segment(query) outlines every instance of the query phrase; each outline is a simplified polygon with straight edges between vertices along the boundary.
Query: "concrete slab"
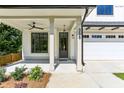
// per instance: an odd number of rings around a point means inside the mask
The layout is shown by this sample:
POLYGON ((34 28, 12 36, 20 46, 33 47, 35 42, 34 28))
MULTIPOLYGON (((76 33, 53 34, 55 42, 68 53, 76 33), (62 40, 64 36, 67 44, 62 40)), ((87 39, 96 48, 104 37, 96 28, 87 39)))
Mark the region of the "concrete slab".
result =
POLYGON ((47 88, 98 88, 99 87, 87 74, 83 73, 53 73, 49 83, 48 82, 47 88))
POLYGON ((59 64, 56 68, 54 72, 55 73, 77 73, 76 66, 76 64, 72 63, 74 64, 69 64, 65 63, 67 64, 59 64))
POLYGON ((89 73, 92 72, 90 73, 95 72, 95 73, 100 72, 105 72, 106 74, 106 72, 110 73, 119 72, 124 72, 124 61, 123 63, 121 62, 115 61, 117 62, 105 61, 100 62, 102 61, 95 61, 93 62, 86 62, 86 64, 84 68, 84 71, 89 73))
POLYGON ((110 73, 93 73, 91 74, 92 73, 88 74, 96 83, 100 88, 124 88, 124 81, 118 78, 112 74, 110 73))

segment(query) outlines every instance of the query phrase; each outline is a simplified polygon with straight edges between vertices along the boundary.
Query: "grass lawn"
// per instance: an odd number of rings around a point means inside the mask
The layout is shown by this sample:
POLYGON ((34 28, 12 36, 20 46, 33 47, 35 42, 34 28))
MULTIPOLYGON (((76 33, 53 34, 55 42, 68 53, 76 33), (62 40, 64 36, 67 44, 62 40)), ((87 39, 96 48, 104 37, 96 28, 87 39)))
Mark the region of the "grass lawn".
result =
POLYGON ((124 80, 124 73, 113 73, 114 75, 123 80, 124 80))

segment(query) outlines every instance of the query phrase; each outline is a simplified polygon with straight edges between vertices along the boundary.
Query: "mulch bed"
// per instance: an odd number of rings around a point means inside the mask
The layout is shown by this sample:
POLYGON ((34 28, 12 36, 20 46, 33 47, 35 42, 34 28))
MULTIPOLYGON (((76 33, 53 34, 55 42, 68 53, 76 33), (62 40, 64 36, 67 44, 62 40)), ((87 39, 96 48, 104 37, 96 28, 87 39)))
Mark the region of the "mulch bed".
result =
POLYGON ((23 88, 45 88, 47 84, 49 81, 51 74, 49 73, 44 73, 42 78, 41 79, 37 81, 29 80, 27 75, 25 75, 23 79, 20 81, 16 81, 12 78, 8 78, 6 81, 0 83, 0 88, 21 88, 17 86, 19 85, 20 87, 20 84, 23 84, 23 88))

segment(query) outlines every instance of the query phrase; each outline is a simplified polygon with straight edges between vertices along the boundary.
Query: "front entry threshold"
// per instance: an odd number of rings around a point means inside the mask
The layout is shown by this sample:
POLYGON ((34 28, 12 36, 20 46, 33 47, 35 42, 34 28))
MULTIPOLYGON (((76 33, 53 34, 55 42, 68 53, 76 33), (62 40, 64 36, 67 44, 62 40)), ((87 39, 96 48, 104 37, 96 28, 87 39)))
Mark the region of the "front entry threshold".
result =
POLYGON ((67 58, 59 58, 59 60, 58 60, 60 64, 63 63, 67 63, 65 64, 71 63, 75 63, 75 60, 74 60, 67 58))
POLYGON ((67 58, 59 58, 59 61, 66 61, 70 59, 67 58))

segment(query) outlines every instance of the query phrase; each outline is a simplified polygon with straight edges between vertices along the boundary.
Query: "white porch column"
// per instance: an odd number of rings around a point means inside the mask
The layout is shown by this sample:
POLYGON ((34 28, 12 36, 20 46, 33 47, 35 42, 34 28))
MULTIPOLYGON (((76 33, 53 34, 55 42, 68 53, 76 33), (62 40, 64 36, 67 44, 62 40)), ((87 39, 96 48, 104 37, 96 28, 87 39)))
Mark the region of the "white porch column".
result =
POLYGON ((24 29, 22 29, 22 58, 23 60, 26 59, 29 54, 30 50, 30 44, 31 46, 30 42, 31 44, 30 39, 31 38, 30 35, 29 31, 28 31, 24 29))
POLYGON ((82 71, 83 70, 82 59, 82 41, 81 28, 81 18, 77 18, 76 22, 77 20, 77 29, 76 33, 77 37, 76 35, 77 41, 76 39, 77 43, 77 54, 76 52, 77 56, 77 61, 76 59, 77 63, 77 71, 82 71))
POLYGON ((22 31, 22 60, 26 59, 24 57, 25 44, 25 38, 24 34, 25 36, 25 31, 22 31))
POLYGON ((50 31, 49 36, 50 34, 49 39, 49 43, 50 41, 49 46, 49 55, 50 67, 50 71, 54 71, 54 18, 50 18, 49 21, 50 19, 50 29, 49 33, 50 31))

